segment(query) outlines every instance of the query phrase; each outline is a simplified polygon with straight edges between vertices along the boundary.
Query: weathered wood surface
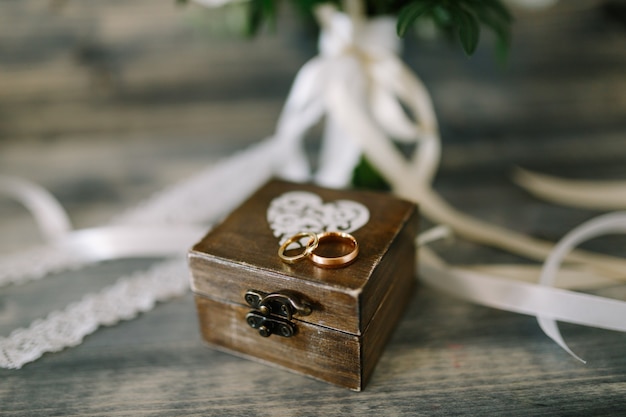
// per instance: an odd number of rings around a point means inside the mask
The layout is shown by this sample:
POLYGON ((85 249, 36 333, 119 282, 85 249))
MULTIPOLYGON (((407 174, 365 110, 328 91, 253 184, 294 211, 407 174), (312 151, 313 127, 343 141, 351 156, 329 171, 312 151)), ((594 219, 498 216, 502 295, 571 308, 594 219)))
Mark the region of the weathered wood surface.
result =
MULTIPOLYGON (((270 134, 295 71, 314 51, 314 44, 295 31, 293 22, 281 27, 277 36, 265 36, 250 43, 204 35, 189 27, 194 12, 178 9, 168 2, 136 1, 64 2, 26 0, 0 3, 0 171, 36 180, 58 195, 78 227, 95 225, 214 160, 270 134)), ((47 356, 19 371, 0 370, 0 415, 308 415, 618 415, 626 409, 626 335, 571 325, 561 325, 566 341, 589 362, 581 366, 543 335, 534 318, 472 305, 426 288, 419 289, 364 393, 355 393, 208 349, 200 341, 192 295, 162 305, 135 320, 96 332, 78 347, 47 356)), ((508 177, 515 164, 558 175, 582 178, 626 178, 626 30, 616 14, 595 1, 560 2, 552 11, 518 14, 510 65, 501 71, 493 62, 487 44, 470 59, 438 42, 409 42, 405 58, 426 83, 433 95, 444 137, 444 155, 436 186, 453 204, 483 219, 553 240, 597 212, 570 209, 539 202, 511 184, 508 177)), ((0 336, 35 319, 146 265, 147 261, 120 261, 60 274, 35 284, 0 289, 0 336)), ((36 229, 18 206, 5 201, 0 204, 0 250, 12 250, 37 240, 36 229)), ((491 263, 524 260, 464 241, 438 243, 435 248, 450 261, 461 263, 491 263)), ((589 247, 623 256, 626 246, 622 237, 600 239, 589 247)), ((626 298, 624 285, 602 289, 604 295, 626 298)))

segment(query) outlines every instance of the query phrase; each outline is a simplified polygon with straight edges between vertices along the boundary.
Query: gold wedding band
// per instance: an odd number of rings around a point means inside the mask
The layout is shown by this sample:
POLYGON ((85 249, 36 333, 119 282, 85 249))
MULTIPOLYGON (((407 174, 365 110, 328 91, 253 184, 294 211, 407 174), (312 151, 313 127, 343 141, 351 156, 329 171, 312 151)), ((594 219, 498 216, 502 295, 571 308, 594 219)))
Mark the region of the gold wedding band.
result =
POLYGON ((319 243, 319 238, 317 234, 309 232, 299 232, 286 240, 280 247, 278 251, 278 255, 284 262, 289 263, 294 263, 310 255, 317 247, 319 243), (290 245, 297 242, 306 237, 310 238, 309 239, 306 245, 301 253, 292 256, 288 256, 284 253, 290 245))
POLYGON ((358 243, 354 237, 348 233, 331 231, 329 232, 324 232, 317 235, 318 241, 318 245, 311 252, 309 256, 312 262, 321 267, 328 268, 337 268, 346 266, 353 262, 357 256, 359 251, 359 247, 358 243), (352 247, 351 251, 343 255, 336 257, 327 257, 316 254, 315 251, 320 246, 321 242, 332 240, 342 242, 342 243, 347 241, 352 247))

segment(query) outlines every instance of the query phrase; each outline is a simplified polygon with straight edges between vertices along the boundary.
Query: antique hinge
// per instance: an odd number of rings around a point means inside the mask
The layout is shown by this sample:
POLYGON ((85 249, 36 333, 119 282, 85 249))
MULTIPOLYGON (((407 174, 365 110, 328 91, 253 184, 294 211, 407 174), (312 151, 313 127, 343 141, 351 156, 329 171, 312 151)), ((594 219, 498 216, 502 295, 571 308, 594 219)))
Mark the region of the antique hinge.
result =
POLYGON ((255 290, 248 290, 244 297, 247 304, 254 308, 246 316, 247 323, 253 328, 258 329, 260 336, 267 337, 272 334, 276 334, 283 337, 292 337, 296 332, 296 326, 291 320, 294 315, 306 316, 310 314, 312 310, 310 304, 303 300, 299 296, 292 292, 286 291, 282 291, 271 293, 266 293, 255 290))

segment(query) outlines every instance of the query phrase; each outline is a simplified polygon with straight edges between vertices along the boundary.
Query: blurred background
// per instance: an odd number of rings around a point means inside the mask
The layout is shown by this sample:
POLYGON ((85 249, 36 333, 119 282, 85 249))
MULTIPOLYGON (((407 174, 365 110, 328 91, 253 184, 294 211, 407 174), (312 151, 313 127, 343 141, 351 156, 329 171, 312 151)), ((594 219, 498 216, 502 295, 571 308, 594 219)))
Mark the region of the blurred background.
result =
MULTIPOLYGON (((315 32, 285 6, 275 28, 250 39, 242 35, 242 13, 211 10, 192 3, 182 6, 173 1, 132 0, 128 1, 4 0, 0 1, 0 171, 39 182, 53 192, 70 211, 78 227, 105 222, 123 206, 129 206, 165 186, 186 177, 215 160, 271 135, 292 81, 299 67, 317 53, 315 32)), ((516 165, 571 178, 626 178, 626 3, 622 1, 570 0, 537 10, 512 6, 515 19, 508 63, 500 65, 494 56, 494 42, 485 30, 475 56, 467 57, 458 45, 439 38, 407 36, 403 58, 429 88, 440 122, 444 148, 438 184, 445 195, 447 184, 471 190, 477 180, 483 187, 475 199, 460 195, 466 210, 500 187, 510 192, 509 171, 516 165)), ((29 233, 21 231, 8 244, 20 245, 29 233)), ((19 230, 14 218, 8 226, 9 232, 19 230)))
MULTIPOLYGON (((195 172, 215 160, 271 135, 297 69, 317 53, 315 32, 300 21, 293 10, 284 6, 276 27, 250 39, 242 35, 242 13, 211 10, 194 4, 180 5, 173 1, 1 0, 0 5, 0 172, 24 177, 44 185, 56 195, 71 213, 77 227, 105 222, 116 212, 195 172)), ((514 14, 513 39, 507 64, 500 65, 494 56, 494 42, 485 30, 475 56, 467 57, 459 46, 439 37, 407 36, 403 57, 431 92, 441 127, 444 149, 438 185, 445 196, 447 186, 458 188, 447 196, 470 211, 487 196, 498 199, 497 193, 522 193, 509 183, 510 170, 516 165, 570 178, 626 178, 626 3, 622 1, 572 0, 557 2, 551 7, 532 9, 511 6, 514 14), (469 194, 477 181, 481 187, 473 199, 469 194)), ((14 219, 6 226, 16 234, 4 245, 19 246, 29 237, 26 215, 22 224, 14 219)), ((539 233, 551 235, 544 227, 539 233)))
MULTIPOLYGON (((31 179, 50 190, 69 212, 76 227, 96 226, 162 189, 184 179, 224 157, 272 134, 297 69, 317 53, 315 31, 301 24, 293 10, 284 8, 275 30, 264 30, 252 40, 238 33, 243 16, 165 0, 0 0, 0 173, 31 179)), ((302 408, 301 396, 251 380, 239 398, 232 395, 248 374, 266 375, 310 396, 309 415, 324 415, 339 402, 353 409, 414 410, 416 405, 456 408, 469 397, 466 412, 475 413, 477 403, 488 414, 514 403, 530 415, 562 410, 579 412, 592 405, 623 406, 623 334, 563 325, 566 340, 593 365, 579 367, 538 329, 535 319, 473 305, 421 288, 377 372, 370 393, 359 397, 206 349, 199 341, 191 295, 162 306, 136 320, 96 332, 77 348, 49 356, 17 373, 5 372, 0 380, 0 393, 26 411, 35 397, 42 404, 57 404, 64 410, 110 410, 113 406, 155 411, 162 403, 171 408, 232 401, 252 412, 270 393, 278 404, 302 408), (60 405, 67 390, 58 384, 60 374, 71 384, 74 400, 60 405), (405 393, 397 396, 377 395, 381 389, 405 393), (600 382, 617 383, 601 393, 600 382), (161 400, 161 390, 171 393, 171 399, 161 400), (115 374, 118 385, 107 382, 115 374)), ((552 241, 599 212, 561 207, 537 200, 511 182, 511 172, 516 165, 565 178, 626 179, 626 1, 565 0, 543 9, 514 7, 513 39, 507 64, 501 66, 494 56, 493 41, 486 31, 475 54, 468 58, 458 45, 439 38, 407 36, 403 58, 430 90, 442 132, 443 156, 435 187, 456 207, 482 219, 552 241)), ((0 295, 0 336, 131 272, 150 264, 137 260, 109 263, 81 271, 70 271, 28 286, 2 288, 0 295)), ((9 252, 39 241, 39 233, 25 209, 3 198, 0 202, 0 251, 9 252)), ((461 241, 434 247, 454 263, 491 263, 521 260, 509 254, 461 241)), ((598 250, 624 256, 624 240, 604 239, 598 250)), ((624 294, 623 285, 606 290, 608 295, 624 294)))

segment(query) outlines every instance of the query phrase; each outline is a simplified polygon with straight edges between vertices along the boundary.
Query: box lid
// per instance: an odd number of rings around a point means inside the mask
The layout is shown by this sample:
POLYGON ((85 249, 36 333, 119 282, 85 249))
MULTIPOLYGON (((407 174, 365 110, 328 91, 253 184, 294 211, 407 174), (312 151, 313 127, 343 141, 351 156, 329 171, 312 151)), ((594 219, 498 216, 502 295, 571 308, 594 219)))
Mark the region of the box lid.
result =
POLYGON ((295 292, 312 304, 312 313, 295 319, 358 335, 362 334, 399 273, 413 277, 415 268, 414 240, 417 230, 417 209, 414 204, 384 193, 325 189, 317 186, 272 180, 259 190, 211 231, 189 251, 189 261, 192 273, 192 289, 198 294, 228 303, 245 304, 244 295, 249 289, 269 293, 284 290, 295 292), (284 263, 277 254, 281 239, 303 230, 319 231, 334 230, 348 231, 359 242, 359 253, 355 261, 346 267, 335 269, 320 268, 307 259, 291 264, 284 263))

